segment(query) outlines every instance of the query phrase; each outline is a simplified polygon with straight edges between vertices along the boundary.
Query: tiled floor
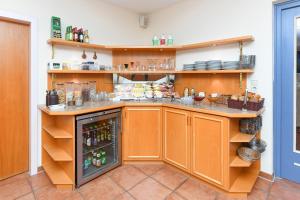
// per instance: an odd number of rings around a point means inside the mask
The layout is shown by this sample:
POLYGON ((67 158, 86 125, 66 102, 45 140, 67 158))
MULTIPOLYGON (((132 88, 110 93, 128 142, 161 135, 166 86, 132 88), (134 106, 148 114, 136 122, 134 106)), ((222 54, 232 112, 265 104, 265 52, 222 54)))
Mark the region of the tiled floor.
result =
MULTIPOLYGON (((125 165, 114 170, 92 181, 73 191, 61 191, 52 186, 47 176, 42 172, 35 176, 31 177, 25 174, 22 174, 0 182, 0 200, 8 200, 12 199, 25 200, 97 200, 150 200, 227 200, 234 199, 227 196, 219 190, 217 190, 203 182, 191 177, 172 167, 161 164, 137 164, 135 165, 125 165)), ((276 180, 274 184, 258 177, 255 187, 247 199, 252 200, 296 200, 300 199, 300 185, 284 180, 276 180)))

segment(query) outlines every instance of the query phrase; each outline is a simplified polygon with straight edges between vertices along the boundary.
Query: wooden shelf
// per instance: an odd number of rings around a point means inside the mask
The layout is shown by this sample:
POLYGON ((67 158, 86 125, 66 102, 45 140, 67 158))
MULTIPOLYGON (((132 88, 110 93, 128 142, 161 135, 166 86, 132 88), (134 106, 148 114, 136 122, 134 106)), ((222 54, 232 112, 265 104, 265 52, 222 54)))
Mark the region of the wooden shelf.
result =
POLYGON ((69 176, 63 171, 64 170, 60 168, 58 164, 52 164, 48 163, 44 165, 43 166, 43 167, 48 176, 53 184, 56 185, 73 185, 73 183, 69 176))
POLYGON ((245 35, 247 36, 243 36, 231 38, 216 40, 209 41, 205 42, 197 43, 192 44, 184 45, 180 48, 176 49, 179 50, 188 50, 200 48, 214 47, 217 46, 225 45, 237 43, 242 43, 254 41, 254 37, 250 35, 245 35))
POLYGON ((54 161, 71 161, 73 160, 71 156, 62 149, 54 145, 50 144, 45 144, 44 143, 43 148, 49 155, 54 161))
POLYGON ((61 39, 52 38, 47 41, 48 44, 52 45, 56 45, 65 46, 81 48, 88 49, 93 49, 104 50, 106 49, 105 45, 92 44, 88 43, 83 43, 71 41, 68 41, 61 39))
POLYGON ((250 193, 254 185, 259 174, 259 170, 255 169, 250 169, 252 170, 242 170, 237 178, 232 185, 230 189, 230 192, 242 193, 244 192, 246 193, 250 193))
POLYGON ((48 40, 48 44, 52 45, 56 45, 74 47, 88 49, 110 50, 127 50, 131 49, 138 50, 157 50, 161 51, 166 50, 171 50, 175 51, 188 50, 194 49, 211 47, 224 45, 237 43, 241 43, 250 42, 254 40, 254 37, 250 35, 236 37, 224 39, 214 40, 203 42, 184 45, 162 46, 150 46, 128 45, 105 45, 97 44, 83 43, 71 41, 65 41, 67 40, 53 38, 48 40))
POLYGON ((230 142, 237 143, 243 142, 247 143, 245 142, 249 142, 256 136, 254 135, 242 133, 239 133, 237 134, 230 139, 230 142))
POLYGON ((208 70, 188 71, 104 71, 98 70, 100 71, 86 70, 48 70, 48 74, 232 74, 249 73, 253 73, 253 70, 249 69, 244 69, 240 70, 208 70))
POLYGON ((230 167, 250 167, 252 163, 247 161, 242 160, 239 156, 236 156, 232 162, 230 163, 230 167))
POLYGON ((51 136, 56 139, 71 139, 72 137, 72 135, 65 131, 61 129, 57 128, 53 126, 46 126, 42 128, 44 129, 42 130, 44 130, 51 136))

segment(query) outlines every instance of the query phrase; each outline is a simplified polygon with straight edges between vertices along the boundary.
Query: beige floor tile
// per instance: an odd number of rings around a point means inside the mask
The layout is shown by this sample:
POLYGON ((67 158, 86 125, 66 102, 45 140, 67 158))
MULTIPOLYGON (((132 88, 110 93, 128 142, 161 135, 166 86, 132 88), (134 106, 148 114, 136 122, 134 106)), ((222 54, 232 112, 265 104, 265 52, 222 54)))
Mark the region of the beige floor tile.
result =
POLYGON ((27 179, 22 179, 0 186, 0 199, 3 200, 15 199, 19 197, 29 193, 32 191, 29 183, 27 179))
POLYGON ((167 200, 185 200, 177 194, 175 193, 173 193, 169 195, 166 199, 167 200))
POLYGON ((119 185, 123 187, 126 190, 128 190, 135 186, 135 185, 147 177, 140 171, 132 166, 128 165, 126 165, 121 167, 120 167, 112 173, 110 177, 119 185))
POLYGON ((66 190, 60 190, 55 187, 51 185, 50 186, 46 186, 34 191, 36 199, 39 200, 82 200, 82 198, 80 194, 76 191, 66 190))
POLYGON ((79 193, 83 196, 85 200, 113 200, 124 192, 124 190, 120 187, 113 181, 108 177, 104 177, 106 178, 99 178, 82 186, 78 189, 79 193))
POLYGON ((153 178, 162 184, 173 190, 176 188, 185 181, 188 177, 184 174, 179 171, 169 167, 165 167, 163 168, 151 176, 153 177, 153 178))
POLYGON ((35 190, 36 190, 42 187, 51 185, 51 182, 48 177, 44 172, 42 172, 38 174, 30 177, 29 180, 30 183, 34 191, 35 190))
POLYGON ((150 178, 148 178, 143 181, 130 190, 129 192, 135 199, 140 200, 164 200, 171 192, 171 190, 160 184, 154 180, 150 178))
POLYGON ((272 184, 272 182, 266 180, 258 177, 254 186, 254 188, 267 192, 269 191, 272 184))
POLYGON ((32 192, 28 194, 20 197, 15 200, 35 200, 34 194, 32 192))
POLYGON ((166 165, 162 164, 158 164, 153 163, 149 164, 134 164, 134 168, 135 167, 139 169, 145 173, 146 175, 150 176, 157 172, 157 171, 161 169, 166 165))
POLYGON ((21 173, 23 174, 16 175, 14 176, 0 181, 0 186, 4 185, 17 181, 26 179, 30 176, 29 175, 28 173, 21 173))
POLYGON ((189 178, 187 181, 176 190, 176 193, 180 194, 183 197, 189 200, 200 200, 198 199, 205 200, 215 200, 217 195, 216 191, 208 187, 202 183, 193 179, 189 178))
POLYGON ((134 200, 134 199, 129 193, 125 192, 126 193, 123 193, 115 198, 115 200, 134 200))

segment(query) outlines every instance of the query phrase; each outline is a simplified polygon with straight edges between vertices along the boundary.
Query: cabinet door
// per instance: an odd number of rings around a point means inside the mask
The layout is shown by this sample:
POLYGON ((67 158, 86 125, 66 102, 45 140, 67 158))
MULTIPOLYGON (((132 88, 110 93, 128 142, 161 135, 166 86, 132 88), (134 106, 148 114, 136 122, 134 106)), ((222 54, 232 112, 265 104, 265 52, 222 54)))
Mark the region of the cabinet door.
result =
POLYGON ((198 177, 206 180, 214 184, 221 186, 226 186, 225 182, 228 170, 228 145, 229 121, 227 118, 211 115, 196 113, 192 113, 192 124, 191 155, 192 155, 191 162, 192 163, 191 170, 192 174, 198 177))
POLYGON ((162 157, 162 111, 160 107, 126 107, 125 110, 124 122, 125 128, 123 136, 123 160, 160 160, 162 157))
POLYGON ((178 109, 164 108, 164 113, 163 115, 164 119, 163 146, 164 150, 163 152, 165 161, 182 169, 182 170, 189 171, 190 169, 190 125, 189 127, 190 112, 178 109))

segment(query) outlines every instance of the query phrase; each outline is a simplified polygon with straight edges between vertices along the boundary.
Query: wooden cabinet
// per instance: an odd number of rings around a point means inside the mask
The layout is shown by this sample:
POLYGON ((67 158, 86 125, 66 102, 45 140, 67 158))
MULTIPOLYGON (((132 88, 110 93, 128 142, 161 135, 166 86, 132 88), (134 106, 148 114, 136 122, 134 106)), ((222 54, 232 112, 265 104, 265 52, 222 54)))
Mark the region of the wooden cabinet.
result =
POLYGON ((164 129, 163 134, 163 157, 165 161, 182 169, 186 171, 190 171, 190 116, 190 112, 178 109, 164 108, 163 115, 163 125, 164 129))
POLYGON ((229 119, 222 117, 192 112, 191 114, 192 120, 192 124, 191 133, 192 137, 191 141, 191 173, 199 178, 204 179, 214 184, 225 187, 228 187, 228 183, 226 180, 228 176, 228 149, 229 127, 229 119))
POLYGON ((123 110, 125 111, 124 116, 123 144, 123 160, 162 160, 162 111, 161 107, 127 107, 123 110))

